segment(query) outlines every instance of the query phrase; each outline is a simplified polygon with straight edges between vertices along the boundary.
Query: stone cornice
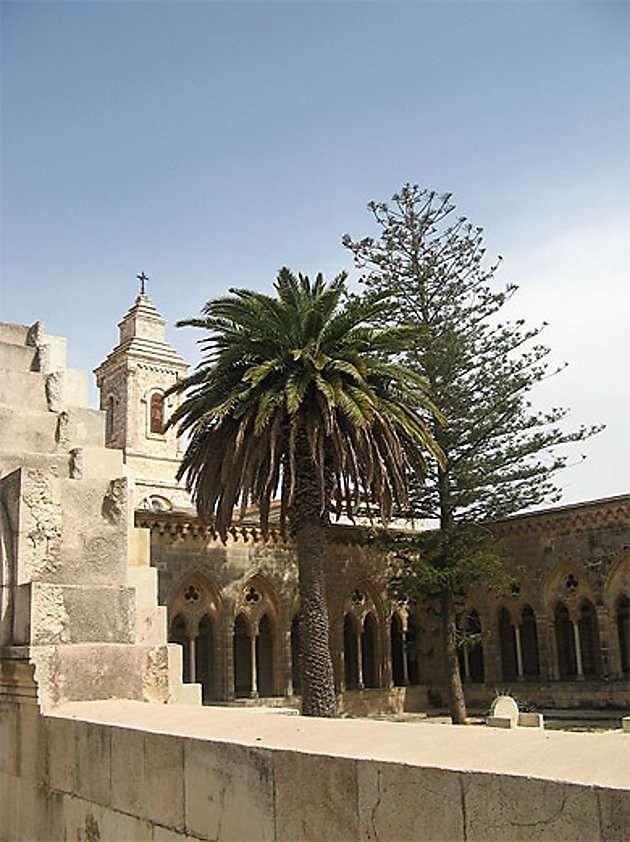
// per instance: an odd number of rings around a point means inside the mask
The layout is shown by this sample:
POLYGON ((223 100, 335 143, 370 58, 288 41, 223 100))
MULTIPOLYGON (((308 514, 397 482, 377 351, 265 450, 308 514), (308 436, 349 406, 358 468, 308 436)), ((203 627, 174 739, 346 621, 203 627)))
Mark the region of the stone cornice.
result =
POLYGON ((620 496, 517 515, 490 524, 499 535, 508 537, 513 535, 540 534, 554 536, 574 532, 580 532, 602 528, 630 525, 630 495, 620 495, 620 496))
MULTIPOLYGON (((221 541, 219 534, 212 525, 203 524, 193 512, 189 513, 179 511, 159 512, 137 509, 135 513, 135 526, 142 528, 147 528, 161 536, 165 535, 176 541, 184 540, 221 541)), ((284 535, 278 526, 270 526, 268 536, 264 536, 262 530, 259 526, 242 524, 233 524, 228 531, 228 541, 233 543, 270 544, 293 546, 293 542, 288 536, 284 535)))
MULTIPOLYGON (((569 533, 619 526, 630 525, 630 494, 622 496, 518 515, 490 524, 499 536, 542 535, 551 537, 569 533)), ((221 540, 212 526, 202 524, 194 511, 153 512, 148 510, 135 510, 136 525, 181 540, 187 537, 209 540, 221 540)), ((270 524, 269 535, 265 538, 259 525, 250 523, 234 523, 229 530, 229 537, 232 541, 246 543, 267 543, 294 546, 293 540, 283 534, 278 524, 270 524)), ((366 527, 332 523, 327 529, 328 542, 343 544, 365 544, 371 531, 366 527)))
MULTIPOLYGON (((194 511, 187 512, 182 510, 164 511, 152 511, 148 509, 135 509, 135 527, 146 528, 160 535, 166 535, 175 540, 186 540, 221 541, 220 537, 214 526, 201 523, 194 511)), ((287 534, 283 534, 279 524, 270 524, 267 538, 258 524, 234 523, 228 531, 228 541, 237 543, 266 544, 281 545, 288 548, 294 548, 296 542, 287 534)), ((345 544, 349 545, 366 543, 367 533, 366 528, 342 524, 331 524, 326 528, 328 543, 345 544)))

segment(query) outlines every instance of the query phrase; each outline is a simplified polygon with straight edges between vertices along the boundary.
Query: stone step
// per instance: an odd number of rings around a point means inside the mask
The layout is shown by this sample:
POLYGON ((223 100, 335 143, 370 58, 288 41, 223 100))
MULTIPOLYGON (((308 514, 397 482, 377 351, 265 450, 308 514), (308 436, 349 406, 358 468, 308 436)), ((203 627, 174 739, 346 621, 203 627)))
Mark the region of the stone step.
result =
POLYGON ((105 418, 102 412, 81 407, 70 407, 65 413, 65 419, 56 413, 41 411, 20 411, 0 404, 0 451, 21 451, 29 453, 49 453, 60 449, 67 451, 76 446, 95 446, 104 447, 104 432, 105 418))
POLYGON ((153 604, 138 604, 136 601, 136 632, 135 643, 141 645, 163 645, 167 643, 167 607, 153 604))
POLYGON ((197 683, 188 683, 184 684, 182 680, 183 671, 182 667, 183 661, 183 649, 181 645, 177 644, 168 644, 166 648, 168 661, 168 680, 169 696, 168 701, 172 704, 187 704, 202 705, 202 694, 201 685, 197 683))
POLYGON ((69 455, 63 452, 45 453, 30 453, 6 451, 0 450, 0 477, 4 477, 20 468, 40 470, 50 472, 51 476, 64 477, 68 472, 69 455))
POLYGON ((0 370, 0 403, 14 409, 26 409, 30 411, 48 411, 45 389, 45 378, 40 372, 18 371, 6 368, 0 370))
POLYGON ((15 645, 41 646, 62 644, 95 643, 133 643, 135 639, 135 596, 133 589, 124 587, 104 587, 81 585, 53 584, 46 582, 28 582, 15 588, 13 641, 15 645))
POLYGON ((158 599, 158 581, 156 568, 150 567, 127 566, 127 584, 136 589, 136 596, 138 604, 153 605, 157 605, 158 599))
POLYGON ((26 346, 30 326, 8 323, 0 321, 0 343, 7 343, 26 346))
POLYGON ((56 451, 56 433, 59 420, 55 414, 42 411, 37 412, 19 411, 3 405, 0 409, 0 451, 20 451, 30 453, 50 453, 56 451))
POLYGON ((161 703, 168 702, 171 694, 168 679, 170 646, 147 646, 106 643, 79 644, 33 647, 26 649, 15 647, 18 653, 25 653, 36 669, 39 700, 44 712, 67 701, 102 700, 116 698, 161 703))
POLYGON ((84 446, 76 448, 79 452, 72 461, 76 471, 79 465, 82 478, 103 478, 112 479, 122 476, 124 471, 122 451, 98 446, 84 446))
POLYGON ((12 344, 4 342, 0 342, 0 368, 23 372, 38 371, 38 350, 36 347, 12 344))
POLYGON ((112 482, 108 479, 89 477, 84 479, 60 479, 55 482, 56 496, 60 500, 62 521, 60 560, 58 571, 64 582, 80 581, 93 583, 125 585, 127 577, 127 526, 126 522, 127 488, 125 480, 112 482))
POLYGON ((168 704, 187 705, 201 706, 202 702, 202 691, 201 684, 197 683, 183 683, 169 687, 170 693, 169 692, 168 704))

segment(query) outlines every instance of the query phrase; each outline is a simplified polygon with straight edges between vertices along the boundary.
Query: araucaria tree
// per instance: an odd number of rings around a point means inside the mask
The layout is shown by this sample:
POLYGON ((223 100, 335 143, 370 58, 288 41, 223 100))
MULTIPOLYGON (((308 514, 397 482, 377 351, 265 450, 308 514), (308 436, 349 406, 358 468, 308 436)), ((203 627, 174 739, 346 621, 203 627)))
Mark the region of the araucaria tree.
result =
POLYGON ((411 483, 412 514, 439 522, 440 536, 421 536, 407 544, 399 538, 392 545, 401 566, 398 588, 404 580, 415 598, 434 597, 440 606, 448 669, 451 713, 455 722, 465 722, 466 712, 458 664, 456 619, 467 589, 499 583, 502 578, 490 532, 473 527, 561 497, 553 477, 568 464, 562 445, 582 440, 601 429, 596 427, 567 431, 562 424, 568 410, 557 408, 541 413, 531 409, 530 393, 535 384, 563 368, 549 369, 548 348, 536 341, 544 326, 527 328, 522 320, 501 322, 499 312, 518 288, 511 284, 500 290, 493 285, 499 262, 485 265, 482 229, 473 227, 464 217, 455 217, 450 194, 441 195, 407 184, 388 203, 370 203, 368 207, 380 231, 377 237, 353 241, 347 234, 342 241, 353 253, 366 288, 365 297, 389 301, 389 308, 379 312, 379 319, 416 329, 415 345, 403 357, 405 364, 426 377, 432 398, 448 419, 444 427, 427 416, 427 424, 445 456, 444 464, 433 462, 425 476, 411 483))
POLYGON ((306 715, 335 716, 335 694, 329 640, 323 559, 325 530, 332 513, 353 515, 370 501, 387 520, 394 506, 408 505, 406 470, 409 465, 421 476, 426 452, 441 457, 424 421, 436 411, 427 397, 425 378, 390 360, 405 349, 410 334, 406 330, 368 326, 377 320, 382 303, 350 301, 345 297, 344 274, 327 285, 319 274, 314 282, 283 267, 275 283, 276 297, 241 289, 231 289, 231 295, 206 302, 202 318, 179 322, 208 330, 209 336, 202 341, 203 358, 196 371, 173 388, 186 396, 168 423, 190 438, 179 473, 186 481, 202 520, 214 523, 224 541, 236 507, 243 509, 252 501, 259 506, 262 530, 267 531, 270 503, 279 493, 282 529, 288 526, 296 541, 299 572, 302 710, 306 715))

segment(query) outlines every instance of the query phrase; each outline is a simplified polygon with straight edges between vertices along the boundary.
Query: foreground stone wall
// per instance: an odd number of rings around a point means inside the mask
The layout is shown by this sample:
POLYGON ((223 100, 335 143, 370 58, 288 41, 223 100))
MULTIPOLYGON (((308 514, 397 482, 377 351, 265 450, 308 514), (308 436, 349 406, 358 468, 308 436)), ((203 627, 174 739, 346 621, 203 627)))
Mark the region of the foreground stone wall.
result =
MULTIPOLYGON (((478 842, 543 841, 622 842, 630 826, 630 790, 625 786, 556 780, 523 775, 476 772, 365 758, 320 742, 312 751, 251 745, 226 736, 227 741, 174 734, 58 716, 40 716, 33 705, 22 704, 0 715, 0 841, 9 842, 70 840, 78 842, 173 842, 186 839, 228 842, 335 840, 478 842)), ((395 726, 378 722, 366 727, 405 728, 428 728, 430 733, 453 726, 395 726)), ((507 747, 514 733, 489 736, 507 747)), ((270 715, 251 712, 255 723, 270 715)), ((610 736, 617 741, 630 740, 622 734, 610 736)), ((483 738, 489 732, 473 729, 483 738)), ((109 708, 115 721, 116 707, 109 708)))

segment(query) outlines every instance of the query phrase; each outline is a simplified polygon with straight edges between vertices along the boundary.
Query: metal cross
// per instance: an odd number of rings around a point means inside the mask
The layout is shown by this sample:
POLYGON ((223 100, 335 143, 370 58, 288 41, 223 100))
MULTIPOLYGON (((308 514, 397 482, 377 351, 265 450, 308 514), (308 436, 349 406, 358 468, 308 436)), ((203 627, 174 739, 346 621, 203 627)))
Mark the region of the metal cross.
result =
POLYGON ((143 272, 142 272, 136 276, 140 283, 140 294, 145 296, 145 282, 151 279, 143 272))

